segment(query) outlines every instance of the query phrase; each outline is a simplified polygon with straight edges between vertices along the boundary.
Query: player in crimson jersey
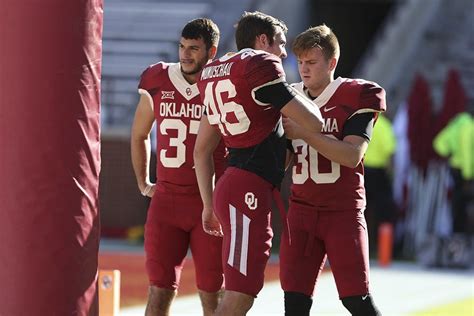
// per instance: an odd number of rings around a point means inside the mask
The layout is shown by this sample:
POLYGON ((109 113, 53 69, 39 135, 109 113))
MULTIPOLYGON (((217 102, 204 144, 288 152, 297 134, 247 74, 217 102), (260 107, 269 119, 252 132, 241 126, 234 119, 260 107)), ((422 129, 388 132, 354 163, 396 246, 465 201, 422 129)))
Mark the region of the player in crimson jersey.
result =
POLYGON ((322 125, 321 113, 309 101, 299 95, 286 83, 281 61, 286 55, 285 46, 286 42, 285 35, 287 28, 283 22, 260 12, 246 13, 241 17, 236 30, 236 42, 239 52, 227 54, 204 68, 198 81, 198 86, 207 110, 201 121, 194 154, 198 182, 204 205, 203 214, 203 227, 207 233, 224 236, 222 261, 226 283, 224 296, 215 315, 245 315, 252 305, 254 299, 263 286, 264 270, 269 256, 273 232, 270 225, 270 213, 273 194, 277 193, 283 176, 286 153, 286 143, 281 122, 281 112, 315 133, 320 130, 322 125), (211 178, 213 171, 212 152, 222 136, 229 151, 229 165, 213 193, 211 178))
MULTIPOLYGON (((183 28, 179 45, 179 63, 158 63, 149 67, 143 72, 139 85, 140 100, 138 104, 132 129, 131 146, 132 161, 139 188, 142 194, 152 198, 147 217, 145 228, 146 267, 150 283, 146 315, 168 315, 171 303, 176 294, 185 257, 189 247, 192 253, 196 272, 196 281, 202 304, 204 315, 211 315, 217 306, 218 294, 223 284, 223 274, 220 260, 221 256, 222 238, 208 235, 203 231, 201 221, 202 204, 194 170, 193 151, 200 120, 204 110, 196 83, 197 77, 203 66, 215 57, 219 38, 219 28, 209 19, 197 19, 190 22, 183 28), (149 138, 152 125, 156 121, 157 127, 157 184, 150 183, 149 174, 150 145, 149 138)), ((223 173, 225 148, 223 144, 215 151, 216 167, 216 174, 223 173)))
POLYGON ((375 83, 357 79, 338 78, 334 80, 334 73, 339 57, 339 45, 335 34, 325 24, 309 29, 297 36, 293 44, 293 50, 298 59, 298 68, 302 81, 294 86, 297 90, 311 99, 320 110, 325 122, 321 133, 309 133, 297 125, 290 119, 283 119, 286 136, 292 139, 291 147, 294 154, 293 179, 288 216, 289 233, 284 230, 280 253, 280 279, 285 295, 285 315, 309 315, 315 284, 328 256, 342 304, 354 315, 363 316, 380 315, 369 292, 369 265, 367 229, 364 213, 366 202, 363 177, 364 171, 362 162, 378 113, 386 110, 384 90, 375 83))

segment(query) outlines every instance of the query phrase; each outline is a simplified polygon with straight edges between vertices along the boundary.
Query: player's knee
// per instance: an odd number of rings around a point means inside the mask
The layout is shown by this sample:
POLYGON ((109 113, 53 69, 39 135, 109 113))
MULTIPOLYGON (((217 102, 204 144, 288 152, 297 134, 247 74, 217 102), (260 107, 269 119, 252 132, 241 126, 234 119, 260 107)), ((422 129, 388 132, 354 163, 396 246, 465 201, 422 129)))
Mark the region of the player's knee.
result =
POLYGON ((308 316, 312 305, 312 298, 306 294, 295 292, 286 292, 285 290, 284 294, 285 312, 285 316, 308 316))
POLYGON ((213 315, 217 308, 218 304, 219 301, 223 294, 223 289, 222 291, 212 292, 213 293, 206 292, 199 290, 199 294, 204 315, 213 315))
POLYGON ((148 300, 146 310, 146 315, 166 314, 168 313, 172 302, 177 292, 175 289, 160 288, 156 286, 150 285, 148 293, 148 300))
POLYGON ((200 275, 196 279, 196 283, 198 290, 210 293, 214 293, 220 291, 222 288, 224 283, 224 279, 222 273, 220 274, 210 274, 200 275))
POLYGON ((376 307, 370 294, 362 296, 354 296, 346 297, 341 299, 344 306, 353 316, 381 316, 380 311, 376 307))

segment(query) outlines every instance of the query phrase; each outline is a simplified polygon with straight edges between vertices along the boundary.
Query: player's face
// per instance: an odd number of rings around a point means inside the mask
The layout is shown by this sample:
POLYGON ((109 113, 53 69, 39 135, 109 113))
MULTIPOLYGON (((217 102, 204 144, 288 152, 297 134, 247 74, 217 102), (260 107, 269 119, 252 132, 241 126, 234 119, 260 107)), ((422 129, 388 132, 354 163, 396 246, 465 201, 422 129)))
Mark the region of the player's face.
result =
POLYGON ((267 45, 263 50, 267 51, 267 52, 275 55, 283 59, 287 57, 287 54, 285 46, 286 44, 286 37, 284 33, 280 27, 277 27, 276 32, 274 36, 272 45, 267 45))
POLYGON ((315 47, 310 49, 306 51, 298 57, 298 67, 299 73, 304 84, 311 92, 317 92, 318 94, 323 91, 326 86, 330 83, 332 72, 334 68, 332 65, 335 61, 327 60, 320 48, 315 47))
POLYGON ((195 74, 201 71, 204 66, 208 61, 208 52, 206 46, 204 42, 201 38, 197 39, 189 39, 181 38, 179 45, 179 58, 181 66, 181 70, 184 74, 191 75, 195 74))

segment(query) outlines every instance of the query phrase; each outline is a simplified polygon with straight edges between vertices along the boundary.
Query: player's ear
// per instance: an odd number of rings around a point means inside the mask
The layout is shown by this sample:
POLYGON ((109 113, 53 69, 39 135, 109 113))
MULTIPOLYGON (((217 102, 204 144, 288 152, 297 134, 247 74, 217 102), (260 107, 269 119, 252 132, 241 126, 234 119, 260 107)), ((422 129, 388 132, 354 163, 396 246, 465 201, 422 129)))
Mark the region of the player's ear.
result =
POLYGON ((269 42, 266 34, 261 34, 257 36, 255 42, 255 49, 263 49, 267 47, 269 42))
POLYGON ((338 60, 336 60, 338 59, 334 57, 330 59, 329 62, 330 71, 332 71, 336 68, 338 60))
POLYGON ((213 47, 212 45, 208 51, 208 58, 209 60, 213 60, 216 56, 217 52, 217 47, 213 45, 213 47))

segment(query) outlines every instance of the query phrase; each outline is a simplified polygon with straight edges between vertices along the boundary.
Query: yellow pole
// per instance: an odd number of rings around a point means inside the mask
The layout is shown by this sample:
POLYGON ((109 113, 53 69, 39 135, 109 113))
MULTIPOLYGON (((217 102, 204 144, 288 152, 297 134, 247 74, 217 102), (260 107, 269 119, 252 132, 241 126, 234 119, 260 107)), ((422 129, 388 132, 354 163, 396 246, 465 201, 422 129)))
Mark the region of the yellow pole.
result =
POLYGON ((99 270, 99 311, 99 316, 119 316, 120 304, 120 270, 99 270))

